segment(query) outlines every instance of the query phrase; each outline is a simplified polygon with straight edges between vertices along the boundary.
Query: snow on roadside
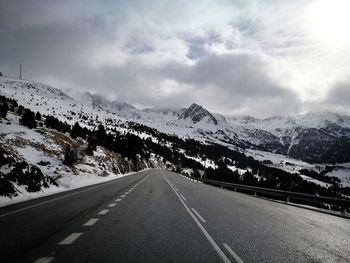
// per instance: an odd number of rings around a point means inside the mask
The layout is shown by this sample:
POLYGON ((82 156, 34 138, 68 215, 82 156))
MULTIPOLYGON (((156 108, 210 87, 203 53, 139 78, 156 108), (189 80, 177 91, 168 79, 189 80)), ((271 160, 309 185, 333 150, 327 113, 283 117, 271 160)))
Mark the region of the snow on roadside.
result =
POLYGON ((39 192, 28 193, 23 187, 15 184, 16 189, 17 189, 22 193, 12 198, 0 196, 0 207, 2 207, 38 198, 55 194, 87 186, 101 183, 117 179, 135 174, 137 172, 130 172, 132 173, 121 174, 117 175, 112 173, 105 177, 91 176, 91 175, 86 177, 70 175, 59 180, 57 182, 61 187, 57 187, 52 185, 48 188, 44 188, 39 192))

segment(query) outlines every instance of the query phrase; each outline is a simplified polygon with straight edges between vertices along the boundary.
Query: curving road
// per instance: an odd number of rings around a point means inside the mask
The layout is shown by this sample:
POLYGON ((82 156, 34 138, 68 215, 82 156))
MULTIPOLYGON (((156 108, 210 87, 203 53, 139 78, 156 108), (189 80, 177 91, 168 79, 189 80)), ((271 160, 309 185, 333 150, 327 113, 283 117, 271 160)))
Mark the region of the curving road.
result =
POLYGON ((113 181, 74 190, 6 207, 0 209, 0 250, 1 262, 194 262, 350 262, 350 220, 270 201, 188 180, 183 176, 164 170, 156 169, 145 171, 113 181))

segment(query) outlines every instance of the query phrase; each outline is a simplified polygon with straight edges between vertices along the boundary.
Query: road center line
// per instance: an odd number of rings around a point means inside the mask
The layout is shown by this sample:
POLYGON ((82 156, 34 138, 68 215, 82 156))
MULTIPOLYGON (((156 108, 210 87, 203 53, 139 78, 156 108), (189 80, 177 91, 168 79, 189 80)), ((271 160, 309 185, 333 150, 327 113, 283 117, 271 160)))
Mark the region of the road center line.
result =
POLYGON ((97 214, 101 215, 104 215, 108 213, 110 211, 108 209, 104 209, 102 210, 97 214))
POLYGON ((71 244, 80 237, 83 233, 73 233, 71 234, 59 243, 59 245, 69 245, 71 244))
POLYGON ((91 218, 90 220, 86 222, 83 226, 91 226, 95 224, 99 219, 97 218, 91 218))
POLYGON ((49 263, 53 261, 54 259, 54 257, 44 257, 40 258, 33 262, 36 263, 49 263))
POLYGON ((226 249, 232 256, 236 261, 238 263, 244 263, 241 259, 231 248, 228 244, 224 243, 223 244, 223 245, 226 249))
POLYGON ((185 201, 187 201, 185 197, 181 194, 180 193, 181 198, 185 201))
POLYGON ((109 207, 115 207, 116 205, 116 203, 112 203, 107 206, 109 207))
POLYGON ((192 210, 200 220, 204 223, 206 223, 206 221, 193 207, 192 210))
POLYGON ((225 263, 231 263, 231 262, 217 244, 214 240, 206 230, 203 226, 198 220, 188 207, 184 201, 183 201, 179 195, 170 184, 166 177, 165 177, 163 173, 163 177, 167 183, 169 185, 180 201, 190 215, 207 239, 217 253, 225 263))

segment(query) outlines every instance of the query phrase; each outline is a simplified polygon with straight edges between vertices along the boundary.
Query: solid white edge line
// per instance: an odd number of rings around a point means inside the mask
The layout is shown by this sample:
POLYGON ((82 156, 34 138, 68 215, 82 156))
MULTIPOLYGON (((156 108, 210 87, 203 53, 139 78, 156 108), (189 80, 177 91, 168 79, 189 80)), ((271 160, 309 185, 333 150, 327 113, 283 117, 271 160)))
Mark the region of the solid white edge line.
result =
POLYGON ((228 244, 224 243, 223 244, 223 245, 225 248, 232 256, 236 261, 238 263, 244 263, 240 257, 234 252, 228 244))
POLYGON ((181 194, 180 193, 181 198, 185 201, 187 201, 185 197, 181 194))
POLYGON ((148 175, 146 176, 140 181, 135 185, 132 187, 135 188, 139 185, 144 182, 151 173, 148 173, 150 174, 146 174, 148 175))
POLYGON ((84 233, 73 233, 71 234, 59 243, 59 245, 69 245, 71 244, 83 234, 84 233))
POLYGON ((44 257, 40 258, 34 261, 34 263, 49 263, 53 261, 54 259, 54 257, 44 257))
POLYGON ((206 223, 206 220, 193 208, 191 208, 192 210, 200 220, 204 223, 206 223))
POLYGON ((207 239, 217 253, 225 263, 231 263, 231 262, 217 244, 214 240, 206 230, 203 226, 198 220, 188 207, 184 201, 183 201, 179 195, 169 183, 163 173, 163 177, 167 183, 169 185, 180 201, 190 215, 207 239))
MULTIPOLYGON (((33 205, 20 209, 4 214, 0 215, 0 218, 3 217, 25 210, 38 206, 55 201, 61 199, 71 196, 88 191, 105 186, 109 184, 114 183, 117 181, 122 180, 128 178, 128 176, 126 176, 124 177, 112 180, 108 182, 100 183, 103 185, 100 185, 83 190, 69 194, 56 198, 46 201, 33 205)), ((145 179, 147 177, 146 175, 145 179)), ((30 201, 29 199, 28 201, 30 201)))
POLYGON ((116 203, 111 203, 106 207, 111 207, 109 208, 114 207, 116 206, 116 203))
POLYGON ((104 215, 108 213, 110 211, 108 209, 104 209, 102 210, 97 214, 100 215, 104 215))
POLYGON ((99 219, 97 218, 92 218, 84 224, 82 225, 85 226, 91 226, 95 224, 99 219))

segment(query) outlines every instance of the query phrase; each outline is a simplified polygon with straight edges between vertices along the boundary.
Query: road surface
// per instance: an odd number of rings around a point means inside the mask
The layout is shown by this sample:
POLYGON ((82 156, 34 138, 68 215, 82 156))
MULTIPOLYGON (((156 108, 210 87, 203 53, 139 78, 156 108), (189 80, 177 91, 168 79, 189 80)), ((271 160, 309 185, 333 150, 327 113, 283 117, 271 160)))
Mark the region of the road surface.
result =
POLYGON ((320 262, 350 262, 350 220, 270 201, 192 181, 180 175, 161 169, 145 171, 116 180, 21 203, 0 209, 0 262, 168 262, 320 262))

